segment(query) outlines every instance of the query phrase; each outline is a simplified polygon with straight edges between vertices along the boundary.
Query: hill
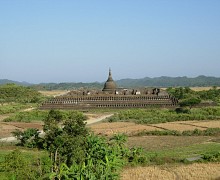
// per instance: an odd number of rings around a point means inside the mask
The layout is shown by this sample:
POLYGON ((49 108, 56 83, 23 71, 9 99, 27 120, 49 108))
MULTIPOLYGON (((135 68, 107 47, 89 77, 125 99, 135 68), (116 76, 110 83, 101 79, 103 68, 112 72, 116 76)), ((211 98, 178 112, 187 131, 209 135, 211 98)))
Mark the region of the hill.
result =
POLYGON ((25 86, 29 86, 33 84, 24 81, 22 82, 16 81, 5 79, 0 79, 0 85, 7 84, 15 84, 25 86))
MULTIPOLYGON (((202 75, 197 77, 191 78, 185 76, 181 77, 170 77, 164 76, 152 78, 147 77, 138 79, 125 79, 117 80, 118 87, 132 88, 135 87, 205 87, 216 86, 220 86, 220 78, 218 77, 214 77, 204 76, 202 75)), ((74 82, 56 83, 47 83, 33 84, 25 82, 12 81, 10 80, 4 79, 0 79, 0 84, 14 83, 15 84, 26 86, 30 86, 35 89, 38 90, 66 90, 82 88, 87 88, 102 89, 104 84, 102 81, 102 83, 98 82, 85 83, 81 82, 77 82, 73 83, 74 82)))
POLYGON ((147 77, 140 79, 124 79, 116 81, 117 85, 121 87, 142 87, 146 86, 151 87, 180 87, 178 86, 185 87, 199 87, 216 86, 220 86, 220 78, 214 77, 203 76, 199 76, 194 78, 189 78, 185 76, 181 77, 174 77, 160 76, 162 77, 158 77, 152 78, 147 77))

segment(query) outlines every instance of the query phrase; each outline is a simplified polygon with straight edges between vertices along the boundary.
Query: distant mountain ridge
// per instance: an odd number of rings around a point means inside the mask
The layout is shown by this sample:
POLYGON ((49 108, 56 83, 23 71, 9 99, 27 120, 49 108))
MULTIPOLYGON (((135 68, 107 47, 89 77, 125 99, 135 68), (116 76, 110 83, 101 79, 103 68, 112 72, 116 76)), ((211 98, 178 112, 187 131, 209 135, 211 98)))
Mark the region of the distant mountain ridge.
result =
POLYGON ((139 79, 123 79, 116 81, 117 84, 122 87, 141 87, 145 86, 152 87, 175 87, 180 86, 185 87, 185 86, 189 87, 204 86, 220 86, 220 78, 216 77, 213 77, 205 76, 202 75, 194 78, 190 78, 185 76, 181 77, 170 77, 164 76, 152 78, 147 77, 139 79))
MULTIPOLYGON (((202 75, 197 77, 191 78, 185 76, 181 77, 170 77, 164 76, 151 78, 147 77, 138 79, 123 79, 115 81, 117 83, 118 87, 130 88, 139 87, 180 87, 178 86, 187 87, 194 87, 198 86, 201 87, 216 86, 220 86, 220 79, 219 77, 215 77, 205 76, 202 75)), ((104 83, 97 82, 85 83, 80 82, 74 83, 70 82, 60 83, 47 83, 33 84, 26 82, 21 82, 4 79, 0 79, 0 84, 14 83, 20 85, 26 86, 30 86, 35 89, 40 90, 60 90, 75 89, 83 87, 84 88, 96 88, 100 89, 103 87, 104 83)))
POLYGON ((0 79, 0 85, 4 84, 8 84, 11 83, 24 86, 29 86, 33 84, 23 81, 22 82, 16 81, 5 79, 0 79))

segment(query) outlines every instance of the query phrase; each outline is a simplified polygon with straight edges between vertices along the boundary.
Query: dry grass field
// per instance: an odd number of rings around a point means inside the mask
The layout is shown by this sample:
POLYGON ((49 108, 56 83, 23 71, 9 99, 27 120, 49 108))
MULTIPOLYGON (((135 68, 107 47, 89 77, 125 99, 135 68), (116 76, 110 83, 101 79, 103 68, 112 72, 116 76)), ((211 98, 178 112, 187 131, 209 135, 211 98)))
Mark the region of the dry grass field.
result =
POLYGON ((50 91, 38 91, 45 96, 57 96, 65 94, 69 92, 70 91, 64 90, 54 90, 50 91))
MULTIPOLYGON (((214 87, 191 87, 189 88, 195 91, 201 91, 205 90, 206 91, 212 89, 214 87)), ((220 89, 220 87, 217 87, 217 89, 220 89)))
POLYGON ((208 120, 206 121, 192 121, 184 122, 185 124, 189 124, 199 127, 214 128, 218 127, 219 129, 220 127, 220 120, 211 120, 213 121, 208 120))
POLYGON ((97 134, 104 135, 108 135, 106 136, 112 135, 116 133, 124 133, 128 135, 132 135, 137 133, 141 131, 147 130, 148 131, 160 130, 160 128, 158 128, 150 126, 137 124, 130 122, 116 122, 112 123, 103 123, 95 124, 90 126, 93 131, 97 134))
POLYGON ((208 163, 204 164, 198 163, 194 163, 196 164, 183 165, 179 165, 179 164, 175 166, 174 165, 168 166, 158 166, 140 167, 130 168, 124 169, 124 170, 121 176, 121 180, 177 180, 175 179, 182 180, 203 180, 220 179, 220 164, 218 163, 208 163))
POLYGON ((192 130, 197 129, 204 130, 208 128, 220 128, 220 121, 218 120, 208 120, 206 121, 183 121, 171 122, 156 124, 145 125, 132 123, 133 122, 114 122, 110 123, 106 122, 90 125, 91 129, 97 134, 106 135, 108 136, 117 133, 124 133, 128 135, 133 135, 139 133, 137 132, 145 131, 164 130, 176 130, 181 132, 187 130, 192 130))

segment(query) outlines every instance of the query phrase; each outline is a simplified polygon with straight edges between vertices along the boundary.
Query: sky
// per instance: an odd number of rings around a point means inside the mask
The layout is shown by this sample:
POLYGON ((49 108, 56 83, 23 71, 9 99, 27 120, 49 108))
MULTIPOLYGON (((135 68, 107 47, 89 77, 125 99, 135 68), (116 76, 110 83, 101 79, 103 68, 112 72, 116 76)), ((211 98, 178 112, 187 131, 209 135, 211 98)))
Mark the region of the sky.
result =
POLYGON ((32 83, 51 82, 102 82, 107 79, 109 66, 111 68, 114 79, 154 77, 167 76, 175 77, 182 76, 195 77, 199 75, 213 76, 220 77, 220 0, 79 0, 0 0, 0 79, 7 79, 19 81, 24 81, 32 83))

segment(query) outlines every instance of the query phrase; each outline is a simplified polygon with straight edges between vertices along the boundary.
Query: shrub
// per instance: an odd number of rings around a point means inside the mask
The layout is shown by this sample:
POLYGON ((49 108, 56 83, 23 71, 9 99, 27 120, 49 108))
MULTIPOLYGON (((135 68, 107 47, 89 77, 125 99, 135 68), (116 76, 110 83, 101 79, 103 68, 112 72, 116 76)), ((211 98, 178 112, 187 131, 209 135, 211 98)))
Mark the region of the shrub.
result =
POLYGON ((220 160, 220 152, 218 151, 219 152, 214 152, 203 154, 202 155, 202 160, 208 162, 219 162, 220 160))

